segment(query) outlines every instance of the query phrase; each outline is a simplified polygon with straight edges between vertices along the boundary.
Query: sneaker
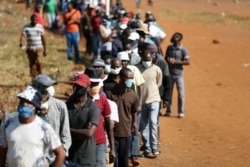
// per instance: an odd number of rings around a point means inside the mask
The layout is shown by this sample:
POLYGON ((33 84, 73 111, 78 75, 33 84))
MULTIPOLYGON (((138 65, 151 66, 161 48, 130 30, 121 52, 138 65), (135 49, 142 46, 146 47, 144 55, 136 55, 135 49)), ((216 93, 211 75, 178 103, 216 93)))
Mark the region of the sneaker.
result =
POLYGON ((156 158, 156 155, 155 155, 150 152, 144 151, 141 155, 142 157, 151 158, 156 158))
POLYGON ((153 149, 152 152, 154 155, 159 155, 160 153, 161 152, 157 149, 153 149))
POLYGON ((184 113, 179 113, 178 118, 183 118, 184 117, 184 113))
POLYGON ((138 158, 136 157, 132 158, 131 157, 131 162, 133 166, 133 167, 141 165, 140 164, 140 162, 138 158))

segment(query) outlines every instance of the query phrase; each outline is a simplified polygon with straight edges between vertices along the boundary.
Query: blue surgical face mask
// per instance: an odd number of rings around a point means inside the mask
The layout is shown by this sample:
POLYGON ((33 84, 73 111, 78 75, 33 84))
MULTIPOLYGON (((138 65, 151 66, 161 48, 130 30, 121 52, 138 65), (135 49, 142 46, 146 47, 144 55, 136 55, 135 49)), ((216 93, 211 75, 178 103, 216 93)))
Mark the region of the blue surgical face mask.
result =
POLYGON ((152 62, 150 61, 142 61, 142 63, 145 68, 149 68, 152 64, 152 62))
POLYGON ((106 73, 110 73, 111 71, 111 65, 107 65, 106 63, 105 67, 105 71, 106 73))
POLYGON ((125 81, 125 85, 127 88, 131 88, 132 84, 133 84, 133 80, 132 79, 128 79, 126 80, 125 81))
POLYGON ((33 113, 33 109, 29 107, 23 105, 19 105, 17 111, 18 109, 19 115, 21 118, 29 118, 33 113))

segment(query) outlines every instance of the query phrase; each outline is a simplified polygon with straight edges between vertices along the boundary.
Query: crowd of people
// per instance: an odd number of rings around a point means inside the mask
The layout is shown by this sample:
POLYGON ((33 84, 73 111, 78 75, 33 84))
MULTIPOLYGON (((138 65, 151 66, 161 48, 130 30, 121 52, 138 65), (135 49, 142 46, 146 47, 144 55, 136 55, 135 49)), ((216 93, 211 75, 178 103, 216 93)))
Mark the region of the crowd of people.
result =
MULTIPOLYGON (((101 4, 94 8, 87 6, 81 1, 61 1, 58 5, 63 13, 62 17, 67 43, 67 60, 73 60, 77 63, 81 63, 78 49, 80 34, 86 38, 86 56, 93 58, 92 65, 83 70, 73 74, 72 93, 65 102, 54 97, 57 82, 48 76, 42 73, 42 57, 46 55, 46 44, 44 36, 44 29, 39 14, 41 7, 47 4, 36 4, 34 13, 31 17, 31 23, 24 26, 20 40, 20 47, 24 48, 27 37, 27 45, 26 50, 30 64, 30 72, 33 82, 25 90, 17 95, 19 103, 15 112, 0 111, 1 126, 0 135, 0 166, 24 166, 89 167, 95 166, 100 167, 112 165, 116 167, 139 166, 141 157, 154 158, 160 155, 159 144, 159 115, 171 116, 172 97, 174 85, 176 85, 178 94, 178 117, 183 119, 185 101, 183 65, 189 65, 189 55, 187 50, 182 44, 183 34, 179 32, 174 33, 170 40, 171 44, 167 48, 164 56, 161 46, 162 41, 166 38, 166 33, 159 25, 153 13, 149 11, 145 13, 145 21, 139 13, 128 12, 119 2, 112 7, 111 16, 107 16, 104 11, 105 5, 101 4), (161 107, 166 107, 166 113, 161 113, 161 107)), ((47 21, 51 29, 58 28, 52 26, 54 21, 47 21)))

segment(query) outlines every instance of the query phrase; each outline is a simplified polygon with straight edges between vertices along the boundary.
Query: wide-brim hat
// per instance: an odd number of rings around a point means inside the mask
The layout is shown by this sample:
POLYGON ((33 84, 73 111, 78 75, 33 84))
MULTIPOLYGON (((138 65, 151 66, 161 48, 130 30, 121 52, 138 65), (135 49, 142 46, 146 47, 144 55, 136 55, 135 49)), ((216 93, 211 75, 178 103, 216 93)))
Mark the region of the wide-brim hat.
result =
POLYGON ((141 23, 139 28, 136 29, 136 31, 141 31, 148 35, 149 33, 147 24, 143 23, 141 23))
POLYGON ((89 77, 91 82, 101 82, 102 81, 101 77, 101 73, 95 68, 91 67, 87 67, 89 68, 86 68, 84 73, 89 77))

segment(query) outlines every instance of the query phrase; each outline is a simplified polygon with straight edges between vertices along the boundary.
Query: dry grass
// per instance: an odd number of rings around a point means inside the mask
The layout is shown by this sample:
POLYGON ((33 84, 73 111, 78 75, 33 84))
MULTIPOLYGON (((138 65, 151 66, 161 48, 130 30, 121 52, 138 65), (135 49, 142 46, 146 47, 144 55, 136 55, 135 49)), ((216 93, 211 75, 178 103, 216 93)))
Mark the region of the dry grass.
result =
MULTIPOLYGON (((28 59, 26 58, 26 54, 24 50, 20 50, 19 45, 19 40, 22 28, 25 24, 29 23, 29 18, 31 13, 24 10, 23 7, 24 4, 17 4, 14 2, 7 2, 7 0, 0 0, 0 20, 1 18, 0 27, 0 62, 1 60, 0 73, 1 78, 0 87, 0 109, 6 109, 11 111, 15 110, 15 108, 17 101, 16 94, 22 90, 23 90, 26 85, 30 84, 31 80, 29 74, 28 59)), ((44 58, 43 69, 43 73, 47 74, 57 81, 69 81, 75 71, 82 70, 84 69, 84 65, 76 65, 72 62, 67 60, 66 46, 66 42, 65 38, 59 34, 54 34, 46 30, 47 48, 48 55, 44 58)), ((82 52, 85 49, 81 46, 81 57, 84 62, 87 62, 82 52)))

